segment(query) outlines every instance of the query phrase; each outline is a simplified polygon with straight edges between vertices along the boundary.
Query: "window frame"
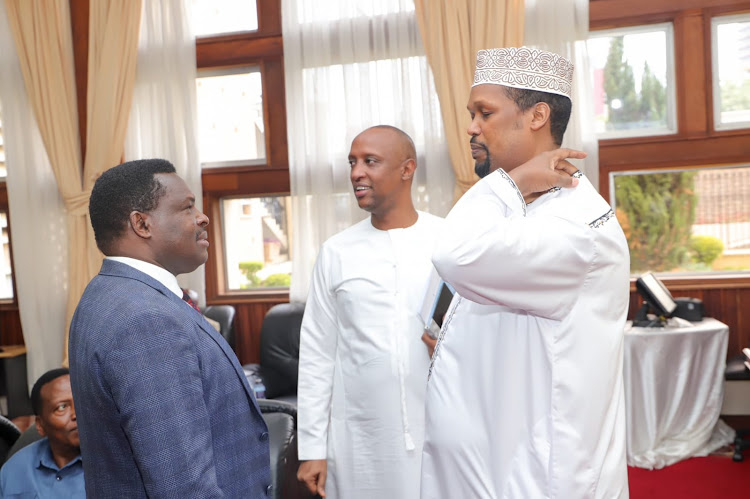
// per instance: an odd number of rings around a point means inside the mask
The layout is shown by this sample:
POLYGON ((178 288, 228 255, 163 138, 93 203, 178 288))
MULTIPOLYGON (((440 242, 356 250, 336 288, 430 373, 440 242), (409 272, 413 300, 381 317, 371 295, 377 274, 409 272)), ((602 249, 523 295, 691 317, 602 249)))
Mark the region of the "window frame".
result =
MULTIPOLYGON (((12 279, 13 298, 0 298, 0 311, 9 310, 18 310, 16 284, 12 245, 11 227, 6 177, 0 179, 0 211, 5 212, 7 219, 7 224, 10 264, 12 279)), ((0 145, 4 152, 5 144, 4 139, 0 145)), ((0 123, 0 139, 2 136, 2 126, 0 123)), ((7 164, 5 166, 7 170, 7 164)))
POLYGON ((7 222, 7 226, 9 245, 10 266, 11 268, 12 282, 13 298, 0 298, 0 311, 14 310, 18 310, 17 293, 12 244, 12 236, 7 187, 6 181, 4 179, 0 181, 0 211, 6 212, 7 222))
POLYGON ((258 66, 261 74, 262 86, 266 157, 262 162, 255 160, 234 163, 230 166, 213 166, 202 169, 203 199, 204 211, 211 220, 208 228, 211 250, 205 267, 206 279, 206 304, 267 303, 280 303, 289 301, 289 289, 259 290, 229 290, 225 281, 224 242, 222 237, 221 202, 222 197, 248 197, 278 195, 290 195, 290 184, 286 127, 286 114, 281 26, 281 0, 258 0, 256 4, 258 11, 258 30, 216 35, 196 38, 196 60, 198 72, 253 66, 258 66))
MULTIPOLYGON (((711 33, 711 40, 712 74, 718 74, 719 70, 719 63, 718 58, 714 57, 718 52, 718 33, 719 19, 722 18, 729 22, 743 18, 743 22, 750 22, 750 12, 741 12, 722 15, 715 15, 710 19, 711 33)), ((711 88, 713 121, 714 125, 714 129, 719 131, 745 129, 750 127, 750 121, 735 123, 720 124, 721 111, 720 106, 720 100, 715 98, 721 93, 719 78, 713 78, 711 88)))
MULTIPOLYGON (((589 26, 592 33, 601 30, 673 22, 677 130, 675 134, 599 140, 599 189, 604 199, 611 200, 610 173, 623 171, 668 170, 678 167, 703 167, 746 164, 750 151, 750 128, 715 130, 713 115, 711 29, 712 17, 750 12, 747 2, 738 0, 715 0, 707 8, 705 0, 663 0, 656 2, 649 0, 591 0, 589 6, 589 26)), ((671 276, 666 273, 662 279, 677 287, 723 288, 746 287, 750 284, 750 274, 738 274, 732 275, 671 276)))

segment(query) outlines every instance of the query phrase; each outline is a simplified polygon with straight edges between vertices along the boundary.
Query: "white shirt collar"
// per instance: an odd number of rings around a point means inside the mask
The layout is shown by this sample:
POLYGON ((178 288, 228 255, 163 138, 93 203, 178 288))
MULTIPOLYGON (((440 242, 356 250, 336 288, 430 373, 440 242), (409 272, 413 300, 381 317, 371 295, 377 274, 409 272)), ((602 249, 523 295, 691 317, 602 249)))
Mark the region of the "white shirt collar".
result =
POLYGON ((156 265, 140 260, 128 257, 114 256, 107 256, 105 259, 119 262, 130 266, 148 275, 161 283, 181 299, 183 296, 183 292, 177 281, 175 276, 165 269, 156 265))

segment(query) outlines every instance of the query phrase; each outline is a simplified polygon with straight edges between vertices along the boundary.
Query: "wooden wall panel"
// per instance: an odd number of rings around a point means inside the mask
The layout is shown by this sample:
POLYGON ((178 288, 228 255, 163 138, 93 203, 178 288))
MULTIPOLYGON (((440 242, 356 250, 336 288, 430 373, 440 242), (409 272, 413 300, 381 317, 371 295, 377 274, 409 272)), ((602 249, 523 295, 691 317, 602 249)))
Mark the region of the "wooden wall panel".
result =
MULTIPOLYGON (((706 309, 706 315, 717 319, 729 326, 728 358, 738 354, 742 348, 750 346, 750 318, 747 313, 750 309, 750 285, 743 287, 715 287, 704 289, 694 286, 671 286, 666 283, 674 297, 694 297, 702 300, 706 309)), ((233 303, 237 310, 235 321, 236 352, 242 364, 259 363, 260 332, 264 316, 272 306, 283 301, 275 300, 266 302, 244 303, 233 303)), ((632 320, 639 308, 642 300, 633 287, 630 296, 630 306, 628 318, 632 320)))
POLYGON ((17 345, 24 344, 23 336, 21 327, 20 316, 17 308, 9 308, 7 309, 0 309, 0 345, 17 345))

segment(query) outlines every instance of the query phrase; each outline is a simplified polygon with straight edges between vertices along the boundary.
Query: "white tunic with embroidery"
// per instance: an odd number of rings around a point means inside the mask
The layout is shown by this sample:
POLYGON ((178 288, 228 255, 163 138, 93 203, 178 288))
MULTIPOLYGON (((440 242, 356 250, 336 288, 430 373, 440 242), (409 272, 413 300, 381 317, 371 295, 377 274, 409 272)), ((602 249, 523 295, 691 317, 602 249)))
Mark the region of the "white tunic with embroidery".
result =
POLYGON ((512 180, 500 169, 471 187, 446 218, 445 236, 439 241, 432 260, 441 276, 457 290, 443 326, 427 383, 426 430, 422 468, 422 499, 514 498, 607 499, 628 497, 623 378, 623 331, 629 300, 629 252, 624 235, 609 206, 579 171, 579 187, 549 192, 527 206, 512 180))
POLYGON ((424 433, 424 396, 429 364, 428 351, 420 339, 424 328, 419 313, 432 269, 431 257, 434 243, 442 231, 443 219, 420 211, 417 223, 408 228, 383 231, 373 227, 369 218, 330 238, 322 247, 315 266, 301 331, 298 394, 299 460, 328 459, 327 498, 332 499, 402 498, 413 499, 419 496, 421 451, 424 433))

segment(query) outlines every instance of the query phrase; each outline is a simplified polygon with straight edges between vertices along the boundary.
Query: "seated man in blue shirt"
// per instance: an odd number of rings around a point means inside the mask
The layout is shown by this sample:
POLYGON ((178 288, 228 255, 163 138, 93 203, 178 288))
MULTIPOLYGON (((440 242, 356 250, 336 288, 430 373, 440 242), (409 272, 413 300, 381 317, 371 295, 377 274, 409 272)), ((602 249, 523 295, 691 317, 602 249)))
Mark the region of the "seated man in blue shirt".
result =
POLYGON ((0 497, 37 498, 85 498, 85 489, 76 416, 73 400, 69 373, 68 369, 61 368, 48 371, 39 378, 32 389, 31 400, 36 419, 37 430, 44 438, 25 447, 14 454, 0 470, 0 497))

